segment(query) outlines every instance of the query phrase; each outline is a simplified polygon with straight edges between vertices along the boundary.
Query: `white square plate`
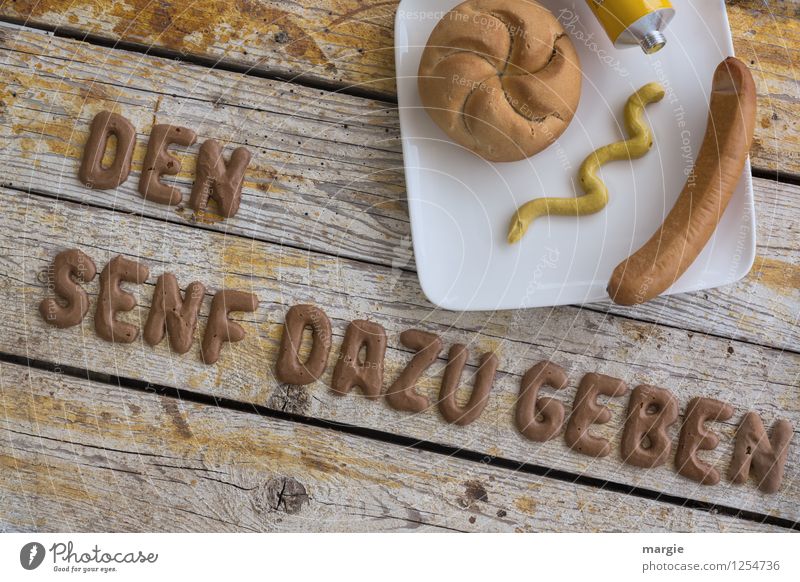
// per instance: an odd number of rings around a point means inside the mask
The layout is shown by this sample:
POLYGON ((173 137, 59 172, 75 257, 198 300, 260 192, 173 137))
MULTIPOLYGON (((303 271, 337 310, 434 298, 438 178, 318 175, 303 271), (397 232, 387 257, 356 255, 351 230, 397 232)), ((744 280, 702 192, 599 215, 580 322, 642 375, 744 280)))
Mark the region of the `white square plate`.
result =
MULTIPOLYGON (((650 58, 639 49, 615 50, 583 0, 541 0, 562 22, 579 52, 584 78, 580 107, 569 128, 550 148, 527 160, 511 163, 490 163, 456 145, 433 122, 422 107, 417 87, 417 71, 423 49, 436 22, 461 0, 402 0, 396 16, 396 62, 401 129, 414 250, 421 287, 431 303, 450 310, 497 310, 584 303, 607 299, 606 286, 613 269, 652 236, 676 201, 699 149, 707 124, 709 93, 714 68, 734 51, 723 0, 672 0, 678 13, 666 32, 669 44, 650 58), (666 98, 645 111, 656 140, 653 148, 643 159, 609 163, 601 172, 610 192, 610 203, 604 211, 588 217, 543 217, 534 222, 521 242, 513 246, 506 243, 507 226, 516 207, 530 199, 545 196, 577 196, 582 194, 575 175, 584 158, 599 146, 625 139, 621 116, 627 98, 642 85, 657 80, 669 90, 666 98)), ((749 273, 755 255, 755 221, 749 162, 715 235, 694 264, 667 293, 687 292, 733 283, 749 273)))

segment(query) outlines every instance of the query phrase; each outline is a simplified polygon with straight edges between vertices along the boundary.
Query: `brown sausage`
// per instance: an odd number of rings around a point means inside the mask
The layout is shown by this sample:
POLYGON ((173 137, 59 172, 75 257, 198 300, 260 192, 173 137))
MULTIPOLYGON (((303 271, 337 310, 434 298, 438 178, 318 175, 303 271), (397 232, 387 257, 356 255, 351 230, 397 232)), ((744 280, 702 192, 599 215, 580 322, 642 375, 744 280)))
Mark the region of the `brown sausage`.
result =
POLYGON ((729 57, 716 68, 713 80, 708 125, 696 163, 675 205, 660 228, 643 247, 615 268, 608 286, 608 293, 613 301, 622 305, 640 304, 661 294, 680 278, 697 257, 710 239, 720 220, 740 179, 753 138, 756 112, 756 95, 754 81, 746 65, 736 58, 729 57))

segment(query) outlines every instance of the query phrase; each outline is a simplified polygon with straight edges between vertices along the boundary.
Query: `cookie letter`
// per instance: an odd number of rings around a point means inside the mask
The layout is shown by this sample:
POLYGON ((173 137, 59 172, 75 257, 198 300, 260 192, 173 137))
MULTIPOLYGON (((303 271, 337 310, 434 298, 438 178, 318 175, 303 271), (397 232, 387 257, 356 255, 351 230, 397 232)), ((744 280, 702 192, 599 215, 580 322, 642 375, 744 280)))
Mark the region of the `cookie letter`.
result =
POLYGON ((788 447, 793 435, 792 425, 787 420, 777 420, 772 426, 772 438, 769 438, 759 415, 749 411, 744 417, 737 431, 735 445, 729 472, 730 479, 737 484, 745 483, 752 471, 758 482, 760 490, 769 494, 777 492, 780 488, 784 472, 784 468, 788 453, 788 447))
POLYGON ((538 391, 543 386, 549 386, 558 390, 566 388, 568 381, 565 371, 560 366, 548 361, 537 364, 530 368, 522 378, 520 393, 515 416, 517 428, 526 437, 537 442, 545 442, 556 436, 562 427, 565 413, 563 404, 554 398, 544 397, 537 400, 538 391))
POLYGON ((442 380, 438 406, 441 414, 447 422, 461 426, 468 425, 479 417, 488 402, 489 394, 492 388, 498 363, 498 358, 494 353, 488 352, 483 355, 480 361, 479 369, 475 375, 474 386, 468 402, 462 407, 456 403, 456 393, 468 356, 468 350, 464 344, 454 344, 449 351, 448 360, 442 380))
POLYGON ((672 449, 672 440, 667 430, 677 421, 679 412, 678 402, 669 390, 649 385, 640 385, 633 390, 628 407, 628 412, 621 443, 621 453, 623 461, 629 464, 644 468, 653 468, 664 464, 670 456, 672 449))
POLYGON ((171 273, 164 273, 158 278, 153 296, 151 308, 143 332, 144 340, 153 347, 163 340, 165 333, 169 333, 169 346, 176 354, 185 354, 190 349, 196 325, 198 312, 205 293, 205 286, 199 282, 193 282, 186 288, 185 299, 182 299, 175 275, 171 273))
POLYGON ((331 326, 329 318, 323 311, 313 305, 295 305, 286 314, 283 334, 276 366, 276 376, 280 382, 296 385, 307 385, 319 379, 323 374, 327 365, 331 346, 331 326), (303 333, 306 328, 310 328, 312 333, 312 345, 310 353, 305 363, 300 360, 300 351, 303 333))
POLYGON ((349 393, 354 385, 359 387, 369 399, 378 399, 381 393, 383 384, 383 371, 387 340, 384 328, 377 323, 361 320, 355 320, 348 325, 342 346, 340 356, 333 373, 332 390, 337 393, 343 395, 349 393), (364 362, 360 361, 360 352, 364 350, 364 362))
POLYGON ((565 439, 568 446, 578 452, 595 457, 604 457, 610 454, 611 448, 609 440, 589 435, 588 430, 592 424, 606 424, 611 418, 611 410, 606 406, 600 405, 597 401, 598 395, 613 397, 622 397, 627 391, 627 386, 623 381, 609 376, 593 373, 589 373, 584 376, 579 386, 574 402, 573 411, 568 422, 565 434, 565 439))
POLYGON ((213 364, 218 360, 223 342, 237 342, 243 340, 246 334, 241 325, 230 320, 227 316, 232 312, 254 312, 258 306, 258 298, 255 294, 233 290, 223 290, 216 293, 212 301, 207 324, 203 338, 201 354, 205 364, 213 364))
POLYGON ((727 421, 733 416, 733 410, 731 406, 715 399, 695 397, 689 403, 680 436, 675 459, 677 471, 684 476, 705 485, 716 485, 720 479, 719 472, 712 466, 700 460, 697 456, 698 450, 714 450, 719 443, 719 438, 715 433, 705 428, 705 421, 727 421))
POLYGON ((52 271, 53 290, 58 297, 64 300, 65 306, 60 305, 54 298, 46 298, 40 302, 39 311, 45 322, 59 328, 67 328, 79 324, 85 316, 89 307, 89 299, 87 293, 75 280, 87 283, 93 280, 96 275, 96 266, 88 256, 78 249, 71 249, 59 253, 54 259, 52 271))
POLYGON ((178 205, 182 199, 182 193, 176 188, 162 183, 159 179, 164 175, 177 175, 181 168, 181 161, 168 151, 168 146, 172 144, 187 146, 194 144, 196 140, 196 133, 189 129, 166 124, 157 124, 152 127, 138 188, 141 195, 148 200, 167 205, 178 205))
POLYGON ((412 358, 395 381, 388 390, 386 396, 388 404, 396 410, 412 412, 420 412, 428 408, 429 404, 428 398, 416 392, 415 387, 420 377, 433 363, 437 358, 442 349, 442 342, 439 336, 419 330, 407 330, 401 333, 400 338, 402 345, 417 352, 412 358))
POLYGON ((235 149, 227 166, 224 161, 221 147, 218 142, 212 139, 206 141, 201 145, 196 169, 196 178, 191 195, 189 205, 196 212, 204 211, 210 196, 218 203, 220 215, 229 218, 234 216, 238 210, 241 198, 241 191, 245 171, 251 159, 251 154, 246 148, 240 147, 235 149))
POLYGON ((95 116, 91 124, 89 137, 85 146, 82 160, 78 174, 80 181, 89 188, 102 190, 115 188, 124 182, 130 173, 132 156, 134 150, 136 134, 134 127, 127 119, 118 114, 107 111, 102 111, 95 116), (103 167, 102 162, 109 138, 113 135, 117 141, 114 160, 109 167, 103 167))
POLYGON ((145 282, 149 275, 149 271, 147 267, 138 262, 130 260, 121 256, 117 256, 110 261, 103 270, 100 276, 100 288, 95 317, 95 325, 96 333, 103 339, 110 342, 125 343, 132 343, 137 338, 139 329, 132 324, 115 320, 117 311, 130 311, 137 305, 135 297, 122 289, 120 285, 122 281, 140 284, 145 282))

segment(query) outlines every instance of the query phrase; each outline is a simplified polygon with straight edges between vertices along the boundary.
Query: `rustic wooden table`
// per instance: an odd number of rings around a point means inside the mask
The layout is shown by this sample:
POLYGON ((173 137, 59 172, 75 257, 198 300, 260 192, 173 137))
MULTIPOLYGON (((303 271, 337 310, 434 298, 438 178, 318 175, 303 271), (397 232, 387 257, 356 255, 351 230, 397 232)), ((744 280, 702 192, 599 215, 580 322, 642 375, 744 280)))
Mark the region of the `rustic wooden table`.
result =
MULTIPOLYGON (((753 152, 758 228, 757 261, 747 279, 726 288, 663 299, 633 310, 602 304, 516 312, 458 314, 435 309, 422 297, 411 254, 394 86, 393 20, 398 0, 195 0, 188 2, 137 0, 5 0, 0 9, 0 175, 3 204, 0 267, 0 381, 0 530, 183 530, 750 531, 797 529, 800 518, 800 440, 794 435, 781 491, 766 496, 751 483, 704 487, 677 475, 672 465, 645 471, 621 463, 618 451, 626 399, 611 400, 612 422, 593 430, 612 439, 615 453, 599 461, 568 450, 561 437, 540 445, 526 440, 512 426, 521 373, 534 363, 548 358, 570 370, 570 389, 558 396, 568 406, 582 372, 601 371, 628 381, 669 387, 684 407, 691 396, 719 397, 737 410, 731 421, 715 425, 722 444, 706 457, 725 473, 736 427, 744 412, 755 409, 769 423, 781 416, 800 428, 800 133, 799 129, 800 5, 796 0, 729 0, 729 13, 738 55, 752 66, 760 94, 757 137, 753 152), (480 420, 465 429, 443 423, 435 411, 405 415, 355 393, 339 398, 326 387, 331 377, 305 388, 281 385, 272 372, 285 311, 301 301, 322 306, 333 321, 335 354, 348 320, 370 317, 389 332, 386 374, 391 380, 410 357, 398 342, 398 332, 415 326, 442 334, 446 347, 460 341, 477 351, 496 350, 502 363, 491 401, 480 420), (198 344, 185 356, 172 355, 167 346, 107 344, 93 333, 92 310, 80 328, 60 330, 46 326, 37 313, 55 253, 70 247, 82 248, 101 267, 116 254, 140 258, 152 268, 148 284, 132 287, 140 306, 121 318, 143 323, 157 274, 174 271, 182 285, 199 279, 212 291, 224 287, 255 291, 262 303, 254 314, 239 314, 248 338, 226 346, 217 366, 202 365, 198 344), (246 145, 254 152, 239 214, 229 221, 143 201, 135 189, 152 123, 177 123, 230 145, 246 145), (91 118, 104 108, 123 113, 139 131, 131 180, 112 191, 91 191, 77 182, 76 171, 91 118)), ((195 145, 185 154, 178 184, 187 192, 194 176, 195 145)), ((437 394, 444 359, 423 379, 422 390, 437 394)), ((97 279, 86 287, 96 301, 97 279)), ((202 305, 202 329, 210 298, 202 305)))

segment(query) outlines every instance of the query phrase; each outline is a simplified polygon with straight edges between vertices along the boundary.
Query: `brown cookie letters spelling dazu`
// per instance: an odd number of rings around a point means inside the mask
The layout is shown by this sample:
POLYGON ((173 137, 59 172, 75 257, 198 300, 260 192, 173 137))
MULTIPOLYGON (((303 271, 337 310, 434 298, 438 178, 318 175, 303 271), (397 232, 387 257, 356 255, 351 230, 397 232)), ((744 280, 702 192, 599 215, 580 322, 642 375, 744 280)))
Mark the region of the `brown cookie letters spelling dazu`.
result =
POLYGON ((332 334, 330 320, 322 310, 312 305, 301 304, 291 307, 285 317, 284 328, 276 364, 276 377, 280 382, 296 385, 306 385, 318 380, 323 374, 327 365, 332 341, 332 334), (310 353, 305 362, 301 361, 300 354, 303 333, 306 328, 310 328, 312 345, 310 353))
POLYGON ((465 426, 471 423, 480 416, 487 404, 498 366, 498 358, 493 352, 486 352, 481 358, 478 370, 475 375, 474 384, 469 400, 464 406, 459 406, 456 401, 456 394, 468 356, 468 348, 463 344, 456 344, 451 347, 448 357, 448 362, 443 375, 438 405, 441 415, 447 422, 461 426, 465 426))
POLYGON ((339 358, 334 369, 331 388, 335 393, 343 395, 349 393, 354 386, 359 387, 368 398, 374 400, 380 397, 382 391, 384 362, 387 344, 386 332, 382 326, 373 322, 362 320, 354 320, 348 325, 342 345, 339 358), (359 355, 363 348, 364 354, 364 360, 360 361, 359 355))
POLYGON ((420 330, 405 330, 400 335, 400 341, 403 346, 416 351, 415 354, 389 389, 386 394, 387 401, 392 408, 403 411, 419 413, 428 408, 430 404, 428 398, 416 392, 416 385, 420 377, 433 363, 437 358, 442 349, 442 339, 437 335, 420 330))
POLYGON ((64 303, 63 307, 55 298, 46 298, 42 300, 39 306, 40 313, 45 322, 59 328, 68 328, 79 324, 84 318, 89 308, 89 297, 85 290, 76 281, 87 283, 92 281, 96 275, 96 268, 94 263, 88 256, 78 249, 69 249, 58 254, 54 260, 52 270, 52 277, 53 291, 64 303))

